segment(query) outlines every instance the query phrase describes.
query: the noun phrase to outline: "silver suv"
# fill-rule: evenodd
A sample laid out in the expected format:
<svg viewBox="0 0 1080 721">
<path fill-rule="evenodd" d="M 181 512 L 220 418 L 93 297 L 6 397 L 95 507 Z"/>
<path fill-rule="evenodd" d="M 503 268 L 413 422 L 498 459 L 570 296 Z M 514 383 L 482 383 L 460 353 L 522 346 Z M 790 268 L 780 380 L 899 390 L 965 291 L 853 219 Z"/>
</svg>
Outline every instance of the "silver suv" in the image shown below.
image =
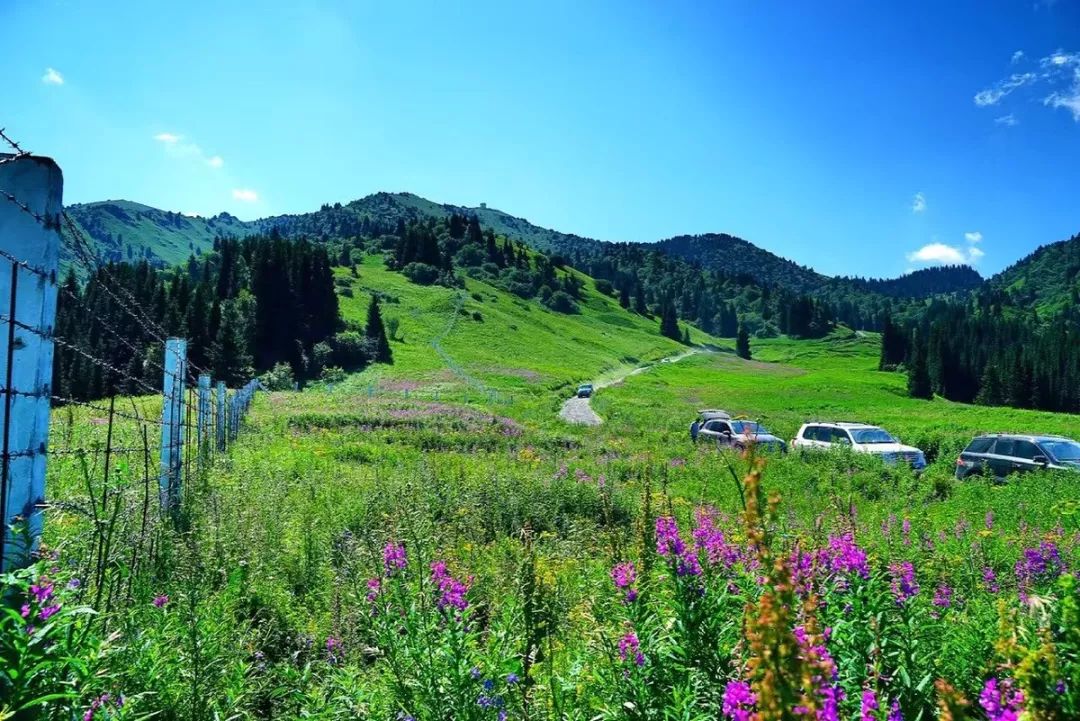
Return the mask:
<svg viewBox="0 0 1080 721">
<path fill-rule="evenodd" d="M 733 418 L 727 412 L 718 410 L 702 410 L 699 414 L 697 434 L 695 440 L 703 440 L 715 442 L 718 447 L 731 447 L 737 450 L 744 450 L 753 443 L 760 449 L 784 453 L 787 449 L 787 444 L 755 421 Z"/>
</svg>

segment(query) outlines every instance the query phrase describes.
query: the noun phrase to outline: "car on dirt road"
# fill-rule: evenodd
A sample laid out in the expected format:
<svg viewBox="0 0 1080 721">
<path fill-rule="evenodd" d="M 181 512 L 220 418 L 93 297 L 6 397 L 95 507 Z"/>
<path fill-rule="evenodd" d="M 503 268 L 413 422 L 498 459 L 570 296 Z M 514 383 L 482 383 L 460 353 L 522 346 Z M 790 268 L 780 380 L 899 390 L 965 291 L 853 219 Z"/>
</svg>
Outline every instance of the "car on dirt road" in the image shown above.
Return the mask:
<svg viewBox="0 0 1080 721">
<path fill-rule="evenodd" d="M 704 410 L 699 412 L 697 423 L 697 433 L 695 439 L 715 442 L 718 447 L 729 447 L 741 451 L 753 444 L 763 450 L 785 453 L 788 445 L 780 438 L 770 433 L 760 423 L 740 418 L 732 418 L 727 412 L 718 410 Z"/>
<path fill-rule="evenodd" d="M 579 398 L 590 398 L 594 392 L 594 388 L 592 384 L 582 384 L 577 388 L 576 395 Z"/>
<path fill-rule="evenodd" d="M 807 450 L 824 450 L 846 448 L 858 453 L 863 453 L 877 456 L 890 465 L 903 462 L 920 472 L 927 465 L 924 453 L 920 449 L 905 445 L 882 428 L 867 424 L 843 422 L 813 422 L 803 424 L 796 437 L 791 443 L 791 447 Z"/>
<path fill-rule="evenodd" d="M 1080 443 L 1067 437 L 1055 436 L 1002 434 L 986 434 L 974 438 L 961 453 L 956 462 L 955 477 L 962 480 L 975 476 L 986 476 L 1001 480 L 1012 474 L 1051 469 L 1080 471 Z"/>
</svg>

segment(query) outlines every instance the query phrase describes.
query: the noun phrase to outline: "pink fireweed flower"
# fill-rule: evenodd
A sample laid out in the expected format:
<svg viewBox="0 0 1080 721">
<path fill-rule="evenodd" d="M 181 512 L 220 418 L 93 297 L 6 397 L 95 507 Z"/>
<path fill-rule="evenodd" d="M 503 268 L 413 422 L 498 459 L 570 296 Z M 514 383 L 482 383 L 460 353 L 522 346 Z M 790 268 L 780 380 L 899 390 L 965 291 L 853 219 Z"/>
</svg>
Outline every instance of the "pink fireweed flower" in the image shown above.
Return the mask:
<svg viewBox="0 0 1080 721">
<path fill-rule="evenodd" d="M 371 578 L 366 582 L 367 590 L 366 599 L 369 603 L 373 603 L 377 598 L 381 590 L 381 582 L 379 578 Z"/>
<path fill-rule="evenodd" d="M 47 578 L 43 577 L 38 582 L 30 586 L 30 591 L 35 601 L 39 606 L 44 604 L 53 596 L 53 584 Z"/>
<path fill-rule="evenodd" d="M 670 460 L 668 465 L 673 468 L 682 467 L 686 466 L 686 459 L 678 457 Z"/>
<path fill-rule="evenodd" d="M 155 607 L 161 608 L 168 604 L 169 600 L 169 596 L 162 594 L 155 597 L 152 602 Z"/>
<path fill-rule="evenodd" d="M 877 717 L 876 713 L 879 708 L 879 703 L 875 691 L 868 688 L 863 690 L 861 698 L 860 717 L 860 721 L 875 721 Z"/>
<path fill-rule="evenodd" d="M 978 701 L 986 713 L 988 721 L 1018 721 L 1022 712 L 1025 700 L 1023 692 L 1019 689 L 1014 689 L 1012 679 L 1006 678 L 999 682 L 997 678 L 992 677 L 986 681 Z"/>
<path fill-rule="evenodd" d="M 327 661 L 331 664 L 336 664 L 340 662 L 342 658 L 342 643 L 340 639 L 331 636 L 327 638 L 325 646 L 327 657 Z"/>
<path fill-rule="evenodd" d="M 705 553 L 706 559 L 710 566 L 722 565 L 727 570 L 739 560 L 739 552 L 737 547 L 727 543 L 723 531 L 718 528 L 716 521 L 716 513 L 714 509 L 708 508 L 699 508 L 694 512 L 695 526 L 692 535 L 696 547 Z"/>
<path fill-rule="evenodd" d="M 851 532 L 840 536 L 830 536 L 826 550 L 829 568 L 833 573 L 845 575 L 857 575 L 864 579 L 870 578 L 869 568 L 866 552 L 855 543 Z"/>
<path fill-rule="evenodd" d="M 919 592 L 919 587 L 915 578 L 914 568 L 911 562 L 905 561 L 889 565 L 889 570 L 891 577 L 891 589 L 897 604 L 901 605 Z"/>
<path fill-rule="evenodd" d="M 657 554 L 666 557 L 670 555 L 678 556 L 682 555 L 685 549 L 685 544 L 679 535 L 676 521 L 673 517 L 664 516 L 656 518 L 655 529 L 657 544 Z"/>
<path fill-rule="evenodd" d="M 944 609 L 951 607 L 953 595 L 953 591 L 947 584 L 939 584 L 935 592 L 932 602 L 933 605 L 939 608 Z"/>
<path fill-rule="evenodd" d="M 637 591 L 633 586 L 636 580 L 636 570 L 633 562 L 626 562 L 614 566 L 611 571 L 611 576 L 616 587 L 625 592 L 624 603 L 631 603 L 637 599 Z"/>
<path fill-rule="evenodd" d="M 644 656 L 640 650 L 640 645 L 639 640 L 634 631 L 628 631 L 620 640 L 618 645 L 620 658 L 624 663 L 630 660 L 639 667 L 644 665 L 645 660 Z"/>
<path fill-rule="evenodd" d="M 983 568 L 983 582 L 985 587 L 988 592 L 996 594 L 1000 591 L 1000 587 L 997 581 L 997 577 L 995 571 L 989 565 Z"/>
<path fill-rule="evenodd" d="M 406 568 L 407 564 L 407 556 L 406 551 L 403 545 L 398 544 L 393 541 L 388 541 L 384 547 L 383 552 L 384 567 L 387 576 L 392 576 L 396 572 Z"/>
<path fill-rule="evenodd" d="M 911 541 L 910 537 L 911 531 L 911 524 L 909 518 L 904 518 L 901 529 L 902 533 L 903 541 L 906 545 L 910 545 Z"/>
<path fill-rule="evenodd" d="M 722 701 L 722 713 L 724 717 L 733 721 L 750 721 L 754 716 L 754 708 L 757 700 L 748 683 L 738 680 L 728 681 L 725 688 Z"/>
<path fill-rule="evenodd" d="M 53 604 L 41 608 L 38 614 L 38 618 L 43 621 L 45 621 L 60 610 L 60 604 Z"/>
<path fill-rule="evenodd" d="M 992 530 L 994 521 L 994 515 L 992 510 L 988 510 L 985 515 L 984 522 L 986 530 Z"/>
<path fill-rule="evenodd" d="M 448 572 L 445 561 L 438 560 L 431 563 L 431 580 L 437 587 L 439 594 L 437 605 L 439 609 L 444 611 L 448 606 L 463 612 L 467 608 L 468 602 L 465 597 L 468 590 L 467 584 L 455 578 Z"/>
</svg>

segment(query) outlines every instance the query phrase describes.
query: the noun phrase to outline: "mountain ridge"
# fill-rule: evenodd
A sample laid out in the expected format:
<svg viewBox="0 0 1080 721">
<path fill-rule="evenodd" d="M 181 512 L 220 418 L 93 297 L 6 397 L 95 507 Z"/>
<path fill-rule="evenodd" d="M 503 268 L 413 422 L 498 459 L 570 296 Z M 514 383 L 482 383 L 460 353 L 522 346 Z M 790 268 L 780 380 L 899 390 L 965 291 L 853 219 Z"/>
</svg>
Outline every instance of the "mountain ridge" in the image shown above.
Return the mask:
<svg viewBox="0 0 1080 721">
<path fill-rule="evenodd" d="M 67 208 L 75 221 L 95 243 L 103 260 L 137 260 L 143 257 L 163 265 L 184 262 L 188 256 L 209 250 L 216 235 L 242 236 L 276 230 L 285 235 L 303 235 L 325 239 L 358 235 L 375 224 L 390 225 L 426 217 L 444 218 L 453 213 L 476 216 L 482 225 L 544 252 L 569 256 L 585 253 L 610 245 L 623 245 L 662 252 L 709 270 L 721 268 L 729 274 L 744 274 L 766 283 L 776 283 L 779 276 L 786 276 L 785 284 L 800 292 L 811 292 L 832 281 L 856 280 L 872 283 L 879 279 L 852 279 L 842 276 L 829 276 L 774 253 L 744 239 L 725 233 L 684 234 L 649 242 L 604 241 L 539 226 L 504 211 L 484 205 L 474 207 L 435 202 L 413 193 L 380 191 L 345 203 L 325 204 L 313 212 L 276 215 L 244 222 L 226 212 L 211 216 L 194 216 L 160 209 L 133 201 L 118 199 L 75 204 Z M 896 281 L 911 274 L 879 281 Z"/>
</svg>

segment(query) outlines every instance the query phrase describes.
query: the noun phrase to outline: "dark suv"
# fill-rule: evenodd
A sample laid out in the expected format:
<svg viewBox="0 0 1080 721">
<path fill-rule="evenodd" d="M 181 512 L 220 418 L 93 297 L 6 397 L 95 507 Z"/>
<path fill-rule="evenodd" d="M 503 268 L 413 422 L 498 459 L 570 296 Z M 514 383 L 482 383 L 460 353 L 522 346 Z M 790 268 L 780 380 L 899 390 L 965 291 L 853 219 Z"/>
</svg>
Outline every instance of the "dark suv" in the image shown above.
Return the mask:
<svg viewBox="0 0 1080 721">
<path fill-rule="evenodd" d="M 1023 435 L 989 434 L 974 438 L 956 460 L 955 478 L 963 479 L 976 475 L 984 475 L 1002 479 L 1010 474 L 1045 469 L 1068 469 L 1080 471 L 1080 443 L 1066 437 Z"/>
</svg>

